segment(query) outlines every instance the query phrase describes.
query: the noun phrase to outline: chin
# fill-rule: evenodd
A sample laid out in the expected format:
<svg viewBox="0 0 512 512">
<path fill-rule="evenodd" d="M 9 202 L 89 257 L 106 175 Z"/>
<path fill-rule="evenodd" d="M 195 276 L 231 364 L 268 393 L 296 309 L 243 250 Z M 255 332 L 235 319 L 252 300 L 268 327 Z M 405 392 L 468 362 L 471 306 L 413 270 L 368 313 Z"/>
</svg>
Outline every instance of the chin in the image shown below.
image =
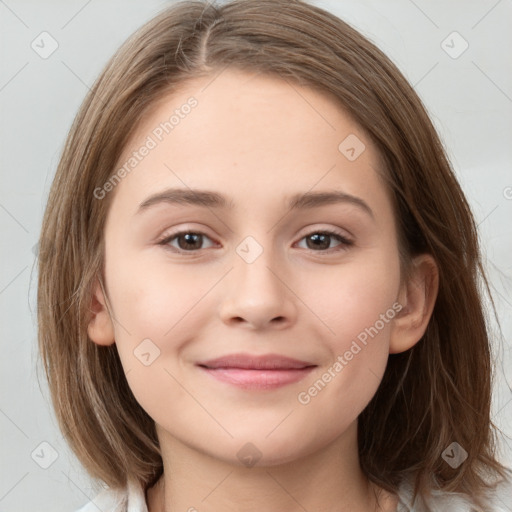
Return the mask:
<svg viewBox="0 0 512 512">
<path fill-rule="evenodd" d="M 221 453 L 211 454 L 216 458 L 220 459 L 229 464 L 241 467 L 256 468 L 274 467 L 290 463 L 315 451 L 317 447 L 312 445 L 303 445 L 298 443 L 305 440 L 300 437 L 286 436 L 286 431 L 282 431 L 284 435 L 275 437 L 274 439 L 266 438 L 260 434 L 252 436 L 251 435 L 237 436 L 229 442 L 229 446 Z"/>
</svg>

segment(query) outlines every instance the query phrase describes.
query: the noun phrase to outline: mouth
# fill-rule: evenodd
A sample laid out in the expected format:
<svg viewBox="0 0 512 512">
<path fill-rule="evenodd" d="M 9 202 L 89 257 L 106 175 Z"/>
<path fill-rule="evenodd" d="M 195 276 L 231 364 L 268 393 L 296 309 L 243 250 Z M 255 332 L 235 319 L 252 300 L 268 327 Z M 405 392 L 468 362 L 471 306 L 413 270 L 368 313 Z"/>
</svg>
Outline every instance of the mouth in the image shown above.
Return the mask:
<svg viewBox="0 0 512 512">
<path fill-rule="evenodd" d="M 197 363 L 198 368 L 218 380 L 244 389 L 263 390 L 269 390 L 297 382 L 310 373 L 317 365 L 312 363 L 274 354 L 261 355 L 239 354 L 232 354 L 222 357 Z"/>
</svg>

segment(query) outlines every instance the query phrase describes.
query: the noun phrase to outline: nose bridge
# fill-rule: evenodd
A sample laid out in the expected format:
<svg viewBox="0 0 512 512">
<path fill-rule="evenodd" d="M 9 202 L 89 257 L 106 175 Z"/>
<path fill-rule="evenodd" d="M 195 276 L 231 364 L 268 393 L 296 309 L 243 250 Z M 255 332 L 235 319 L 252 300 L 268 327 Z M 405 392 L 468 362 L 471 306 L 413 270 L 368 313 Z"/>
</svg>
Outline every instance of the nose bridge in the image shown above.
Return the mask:
<svg viewBox="0 0 512 512">
<path fill-rule="evenodd" d="M 236 246 L 233 261 L 233 270 L 230 274 L 230 283 L 221 305 L 221 317 L 226 322 L 236 319 L 239 323 L 241 319 L 254 326 L 262 326 L 268 322 L 278 319 L 281 324 L 292 321 L 294 313 L 293 302 L 288 289 L 283 283 L 284 279 L 280 275 L 282 267 L 280 254 L 272 245 L 272 235 L 265 236 L 257 235 L 263 243 L 259 242 L 255 236 L 247 236 Z"/>
<path fill-rule="evenodd" d="M 279 295 L 283 293 L 282 285 L 275 275 L 281 267 L 279 260 L 280 256 L 273 244 L 271 235 L 267 234 L 263 240 L 261 235 L 257 235 L 262 244 L 252 235 L 245 237 L 238 245 L 235 249 L 237 256 L 234 261 L 237 288 L 243 293 L 252 291 L 251 295 L 256 299 L 260 294 L 267 295 L 266 300 L 271 300 L 272 296 Z"/>
</svg>

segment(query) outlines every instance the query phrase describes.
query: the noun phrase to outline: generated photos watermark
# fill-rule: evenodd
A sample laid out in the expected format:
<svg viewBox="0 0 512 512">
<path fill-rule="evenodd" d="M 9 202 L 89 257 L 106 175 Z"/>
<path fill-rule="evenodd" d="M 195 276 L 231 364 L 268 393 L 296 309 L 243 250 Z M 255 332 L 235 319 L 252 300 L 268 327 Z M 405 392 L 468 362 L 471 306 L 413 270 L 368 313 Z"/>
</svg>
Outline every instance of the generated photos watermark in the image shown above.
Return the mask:
<svg viewBox="0 0 512 512">
<path fill-rule="evenodd" d="M 93 194 L 96 199 L 101 200 L 118 185 L 121 181 L 125 177 L 138 166 L 141 161 L 154 149 L 158 146 L 158 144 L 182 122 L 198 104 L 198 100 L 192 96 L 187 101 L 178 108 L 176 108 L 168 120 L 162 122 L 152 130 L 151 134 L 147 136 L 144 142 L 137 150 L 133 151 L 131 155 L 117 171 L 100 187 L 94 189 Z"/>
<path fill-rule="evenodd" d="M 396 301 L 385 313 L 380 314 L 379 319 L 371 326 L 366 328 L 358 334 L 357 338 L 353 340 L 349 349 L 345 351 L 342 355 L 338 355 L 332 365 L 306 390 L 299 393 L 297 397 L 300 404 L 305 405 L 309 404 L 313 398 L 317 396 L 349 363 L 367 344 L 369 340 L 374 338 L 404 307 Z"/>
</svg>

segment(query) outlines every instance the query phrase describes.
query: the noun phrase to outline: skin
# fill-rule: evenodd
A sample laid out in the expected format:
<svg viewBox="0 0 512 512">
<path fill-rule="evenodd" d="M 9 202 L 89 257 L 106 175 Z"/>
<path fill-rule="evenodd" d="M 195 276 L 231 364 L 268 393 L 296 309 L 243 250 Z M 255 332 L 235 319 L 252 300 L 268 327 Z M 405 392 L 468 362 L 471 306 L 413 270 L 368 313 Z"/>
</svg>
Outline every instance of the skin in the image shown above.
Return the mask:
<svg viewBox="0 0 512 512">
<path fill-rule="evenodd" d="M 159 102 L 138 128 L 120 161 L 120 166 L 172 112 L 194 95 L 199 104 L 116 186 L 105 228 L 105 294 L 98 283 L 92 302 L 94 317 L 89 324 L 90 341 L 103 345 L 116 344 L 129 385 L 139 403 L 155 421 L 164 461 L 164 476 L 147 494 L 149 512 L 197 510 L 202 512 L 246 510 L 285 511 L 306 510 L 366 512 L 377 509 L 374 491 L 380 492 L 381 510 L 396 510 L 397 498 L 371 484 L 360 469 L 357 445 L 357 418 L 378 389 L 390 354 L 410 349 L 421 338 L 430 318 L 437 291 L 437 269 L 431 256 L 418 256 L 413 262 L 412 278 L 404 283 L 401 277 L 396 228 L 391 199 L 379 175 L 379 154 L 365 132 L 328 96 L 272 77 L 227 69 L 218 75 L 187 82 L 181 89 Z M 272 390 L 248 391 L 216 380 L 195 366 L 196 362 L 236 352 L 255 354 L 278 353 L 318 365 L 304 380 Z M 403 307 L 325 387 L 305 405 L 298 401 L 298 393 L 307 391 L 348 348 L 361 332 L 373 325 L 395 302 Z M 140 205 L 149 197 L 171 187 L 212 190 L 226 195 L 233 209 L 159 202 L 137 214 Z M 371 208 L 373 215 L 356 205 L 345 201 L 290 212 L 287 201 L 292 194 L 336 190 L 358 197 Z M 161 246 L 160 239 L 182 229 L 207 235 L 190 252 L 183 237 Z M 337 147 L 351 133 L 365 144 L 365 150 L 352 162 Z M 235 251 L 246 236 L 254 237 L 263 252 L 250 264 Z M 149 338 L 161 352 L 148 367 L 133 354 L 142 340 Z M 349 246 L 332 237 L 320 249 L 310 241 L 313 234 L 334 229 L 353 242 Z M 260 458 L 249 468 L 236 454 L 249 442 Z"/>
</svg>

